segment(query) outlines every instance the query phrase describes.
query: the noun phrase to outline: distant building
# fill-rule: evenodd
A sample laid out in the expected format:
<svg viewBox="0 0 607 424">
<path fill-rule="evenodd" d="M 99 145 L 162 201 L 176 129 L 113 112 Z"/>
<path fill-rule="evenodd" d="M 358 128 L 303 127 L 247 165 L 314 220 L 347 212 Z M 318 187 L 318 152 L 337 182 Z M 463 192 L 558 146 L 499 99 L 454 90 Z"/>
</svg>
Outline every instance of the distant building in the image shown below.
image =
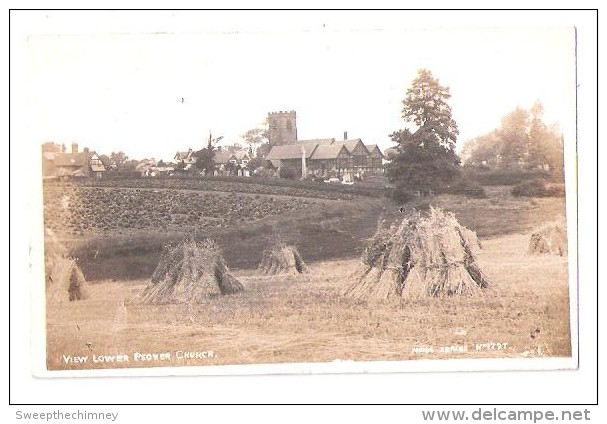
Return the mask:
<svg viewBox="0 0 607 424">
<path fill-rule="evenodd" d="M 43 177 L 84 177 L 101 178 L 106 171 L 105 167 L 97 153 L 86 148 L 79 152 L 77 143 L 72 143 L 70 154 L 63 151 L 43 151 Z"/>
<path fill-rule="evenodd" d="M 361 139 L 355 139 L 339 141 L 332 139 L 320 139 L 318 140 L 302 140 L 279 146 L 273 146 L 265 158 L 273 168 L 278 169 L 284 166 L 290 166 L 301 172 L 305 169 L 305 176 L 314 176 L 327 178 L 334 177 L 347 180 L 362 179 L 368 175 L 383 174 L 382 162 L 384 157 L 377 145 L 365 145 Z"/>
<path fill-rule="evenodd" d="M 345 131 L 343 141 L 337 141 L 333 138 L 302 140 L 297 140 L 296 123 L 296 112 L 290 112 L 275 112 L 269 114 L 269 127 L 271 149 L 265 158 L 271 167 L 277 170 L 284 166 L 294 167 L 303 177 L 312 176 L 327 178 L 335 177 L 349 181 L 366 178 L 364 176 L 382 174 L 384 155 L 376 144 L 365 145 L 360 138 L 349 140 Z M 295 131 L 287 131 L 287 125 Z"/>
<path fill-rule="evenodd" d="M 235 145 L 224 147 L 220 146 L 215 150 L 214 159 L 216 169 L 214 175 L 228 175 L 249 176 L 248 164 L 251 159 L 248 150 Z M 175 162 L 183 169 L 189 169 L 193 167 L 196 162 L 195 152 L 191 148 L 187 151 L 177 152 L 174 158 Z"/>
<path fill-rule="evenodd" d="M 186 151 L 179 151 L 175 154 L 174 159 L 175 163 L 180 166 L 184 169 L 189 169 L 193 166 L 197 159 L 194 156 L 194 152 L 191 147 Z"/>
<path fill-rule="evenodd" d="M 234 148 L 227 150 L 225 148 L 219 147 L 215 153 L 214 158 L 216 169 L 214 173 L 216 176 L 221 175 L 250 176 L 250 172 L 248 168 L 248 164 L 251 159 L 246 149 L 235 150 Z"/>
<path fill-rule="evenodd" d="M 269 144 L 272 146 L 282 145 L 294 142 L 298 139 L 297 135 L 296 112 L 294 111 L 281 111 L 277 112 L 272 112 L 268 113 L 268 134 Z"/>
</svg>

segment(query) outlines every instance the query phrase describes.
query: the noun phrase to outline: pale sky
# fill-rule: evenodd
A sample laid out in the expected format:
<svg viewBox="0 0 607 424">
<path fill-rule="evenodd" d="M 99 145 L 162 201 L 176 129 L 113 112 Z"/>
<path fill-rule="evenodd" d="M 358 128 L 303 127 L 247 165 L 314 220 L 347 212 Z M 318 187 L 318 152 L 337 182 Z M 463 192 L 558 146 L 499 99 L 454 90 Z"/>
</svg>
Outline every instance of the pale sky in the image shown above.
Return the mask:
<svg viewBox="0 0 607 424">
<path fill-rule="evenodd" d="M 450 27 L 425 26 L 413 16 L 409 27 L 406 19 L 359 19 L 342 19 L 290 14 L 272 15 L 239 13 L 236 20 L 231 14 L 190 15 L 182 26 L 155 18 L 143 26 L 133 23 L 125 15 L 95 14 L 94 20 L 67 14 L 35 29 L 23 39 L 24 105 L 31 114 L 30 137 L 40 143 L 47 141 L 69 144 L 74 141 L 100 153 L 122 150 L 130 157 L 171 160 L 177 150 L 202 148 L 210 132 L 228 142 L 241 142 L 240 136 L 247 130 L 262 124 L 269 111 L 296 110 L 299 139 L 341 137 L 346 130 L 350 138 L 362 138 L 365 143 L 378 143 L 383 149 L 391 145 L 389 133 L 403 127 L 401 102 L 418 69 L 426 68 L 451 89 L 453 116 L 459 126 L 458 151 L 466 140 L 498 128 L 501 117 L 518 106 L 529 108 L 537 98 L 544 104 L 546 123 L 559 123 L 568 137 L 575 129 L 574 31 L 572 27 L 536 26 L 517 27 L 509 26 L 480 27 L 452 20 Z"/>
</svg>

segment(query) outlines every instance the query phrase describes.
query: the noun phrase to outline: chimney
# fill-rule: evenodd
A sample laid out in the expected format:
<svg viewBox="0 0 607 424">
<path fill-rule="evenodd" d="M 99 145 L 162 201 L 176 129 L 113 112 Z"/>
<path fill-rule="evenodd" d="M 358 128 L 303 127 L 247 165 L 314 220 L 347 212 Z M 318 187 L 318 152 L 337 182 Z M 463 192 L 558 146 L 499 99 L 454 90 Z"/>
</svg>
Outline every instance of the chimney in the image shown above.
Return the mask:
<svg viewBox="0 0 607 424">
<path fill-rule="evenodd" d="M 89 148 L 87 147 L 86 146 L 83 150 L 84 153 L 88 155 L 89 153 Z"/>
<path fill-rule="evenodd" d="M 348 139 L 348 135 L 347 131 L 344 131 L 344 141 Z"/>
<path fill-rule="evenodd" d="M 73 142 L 71 146 L 71 153 L 78 153 L 78 144 L 74 142 Z"/>
</svg>

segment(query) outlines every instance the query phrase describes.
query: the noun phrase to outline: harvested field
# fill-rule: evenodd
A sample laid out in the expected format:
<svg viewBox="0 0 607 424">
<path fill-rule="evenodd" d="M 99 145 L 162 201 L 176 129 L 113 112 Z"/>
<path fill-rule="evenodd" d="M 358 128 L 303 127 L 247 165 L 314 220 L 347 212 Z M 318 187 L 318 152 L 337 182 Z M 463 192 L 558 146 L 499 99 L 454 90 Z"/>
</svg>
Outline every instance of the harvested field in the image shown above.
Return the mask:
<svg viewBox="0 0 607 424">
<path fill-rule="evenodd" d="M 340 293 L 356 260 L 330 261 L 312 264 L 310 273 L 296 276 L 258 276 L 253 272 L 240 271 L 235 274 L 243 284 L 244 291 L 233 295 L 209 298 L 194 307 L 183 305 L 124 305 L 124 300 L 135 297 L 146 285 L 146 281 L 120 282 L 104 281 L 91 285 L 92 298 L 48 311 L 48 366 L 52 369 L 71 369 L 117 367 L 134 367 L 331 361 L 335 359 L 370 360 L 571 356 L 566 258 L 552 255 L 532 256 L 526 254 L 528 238 L 522 234 L 489 239 L 479 254 L 479 262 L 493 283 L 491 289 L 481 296 L 437 298 L 395 301 L 379 301 L 343 298 Z M 130 363 L 92 362 L 85 364 L 64 363 L 63 354 L 88 356 L 125 354 L 130 356 Z M 134 353 L 171 352 L 171 360 L 133 361 Z M 212 356 L 178 359 L 177 352 L 213 352 Z"/>
<path fill-rule="evenodd" d="M 433 204 L 453 213 L 460 224 L 476 232 L 483 247 L 474 258 L 491 285 L 473 296 L 451 296 L 381 299 L 344 297 L 343 292 L 355 282 L 347 279 L 358 265 L 367 240 L 376 232 L 379 221 L 394 222 L 404 218 L 397 205 L 384 198 L 360 197 L 356 201 L 280 195 L 196 190 L 122 187 L 91 187 L 51 185 L 44 198 L 59 200 L 59 209 L 49 213 L 68 225 L 57 230 L 58 237 L 81 266 L 87 281 L 88 299 L 48 307 L 48 365 L 51 369 L 236 364 L 346 360 L 392 360 L 458 358 L 571 356 L 567 256 L 527 254 L 531 231 L 563 214 L 564 198 L 513 199 L 507 187 L 491 187 L 486 199 L 470 199 L 450 194 L 421 199 L 406 208 L 424 210 Z M 227 266 L 244 290 L 227 296 L 200 296 L 196 302 L 149 304 L 131 302 L 145 290 L 161 258 L 164 245 L 191 236 L 195 227 L 194 240 L 213 238 L 224 253 Z M 266 249 L 276 237 L 296 247 L 310 270 L 306 274 L 259 275 L 256 270 Z M 62 355 L 99 356 L 108 358 L 82 364 L 66 361 Z M 183 207 L 191 218 L 177 224 L 165 209 Z M 171 358 L 134 361 L 134 354 L 169 352 Z M 66 193 L 78 200 L 61 204 L 61 195 Z M 130 357 L 130 362 L 115 362 L 118 353 Z M 242 202 L 253 206 L 258 215 L 248 213 Z M 152 211 L 145 220 L 142 204 Z M 224 224 L 202 227 L 205 221 Z M 87 224 L 95 221 L 102 229 Z"/>
</svg>

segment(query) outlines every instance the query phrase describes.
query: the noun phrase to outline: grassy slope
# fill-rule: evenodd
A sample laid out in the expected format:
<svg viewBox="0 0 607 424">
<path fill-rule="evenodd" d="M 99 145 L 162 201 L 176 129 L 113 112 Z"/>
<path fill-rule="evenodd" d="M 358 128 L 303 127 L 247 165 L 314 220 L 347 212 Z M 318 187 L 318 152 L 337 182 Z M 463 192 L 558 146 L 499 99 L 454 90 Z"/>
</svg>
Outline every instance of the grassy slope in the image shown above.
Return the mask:
<svg viewBox="0 0 607 424">
<path fill-rule="evenodd" d="M 228 265 L 235 269 L 251 269 L 256 267 L 261 257 L 261 253 L 272 237 L 278 234 L 299 248 L 304 258 L 309 261 L 320 261 L 329 259 L 358 257 L 363 249 L 365 239 L 373 234 L 380 219 L 397 219 L 400 214 L 398 206 L 384 198 L 359 197 L 356 201 L 324 200 L 312 207 L 265 218 L 257 221 L 226 228 L 206 229 L 195 234 L 198 238 L 209 237 L 216 239 L 223 249 Z M 104 279 L 135 279 L 148 277 L 157 265 L 163 246 L 179 240 L 189 233 L 148 230 L 131 230 L 118 235 L 92 235 L 64 239 L 79 260 L 87 279 L 94 281 Z M 468 199 L 462 196 L 444 195 L 412 203 L 409 207 L 418 207 L 432 204 L 453 212 L 461 223 L 476 231 L 481 239 L 508 234 L 527 232 L 565 212 L 563 199 L 555 198 L 538 199 L 514 198 L 510 196 L 508 187 L 493 187 L 488 189 L 488 199 Z"/>
<path fill-rule="evenodd" d="M 326 201 L 309 208 L 269 217 L 257 221 L 226 228 L 220 228 L 197 233 L 196 238 L 210 237 L 217 240 L 224 252 L 225 259 L 230 267 L 236 269 L 249 269 L 256 268 L 261 258 L 261 253 L 273 237 L 279 235 L 288 242 L 297 246 L 304 258 L 309 261 L 318 261 L 334 258 L 356 257 L 360 254 L 364 246 L 364 240 L 372 235 L 376 228 L 378 219 L 389 206 L 385 200 L 362 198 L 358 202 Z M 186 236 L 188 232 L 166 232 L 146 230 L 133 230 L 121 235 L 72 238 L 67 242 L 77 257 L 88 280 L 113 279 L 136 279 L 150 276 L 158 263 L 164 244 L 177 241 Z"/>
</svg>

